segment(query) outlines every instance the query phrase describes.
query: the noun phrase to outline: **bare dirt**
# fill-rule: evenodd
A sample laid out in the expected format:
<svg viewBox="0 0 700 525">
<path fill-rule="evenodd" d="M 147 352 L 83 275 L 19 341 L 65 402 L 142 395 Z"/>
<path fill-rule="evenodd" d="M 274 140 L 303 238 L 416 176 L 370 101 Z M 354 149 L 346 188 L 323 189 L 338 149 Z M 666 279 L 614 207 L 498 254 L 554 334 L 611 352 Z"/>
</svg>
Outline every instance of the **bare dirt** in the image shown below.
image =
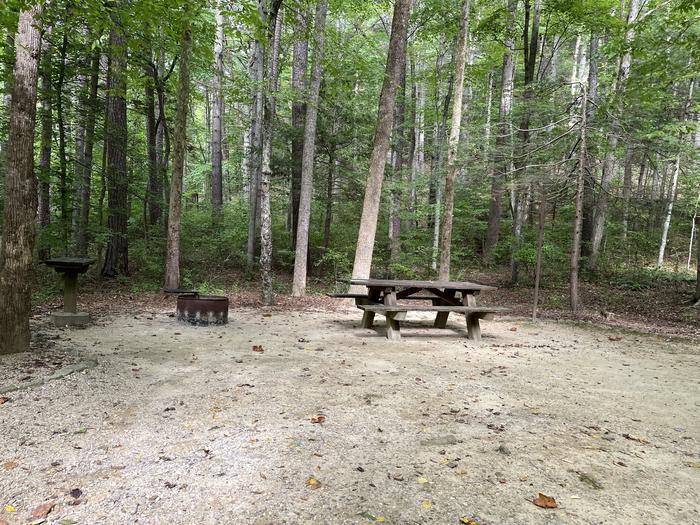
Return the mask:
<svg viewBox="0 0 700 525">
<path fill-rule="evenodd" d="M 700 523 L 700 345 L 697 339 L 680 340 L 622 330 L 550 321 L 535 325 L 513 317 L 483 323 L 484 339 L 480 344 L 466 340 L 463 320 L 453 317 L 448 330 L 431 330 L 428 322 L 408 324 L 400 343 L 384 339 L 381 319 L 377 331 L 361 329 L 357 309 L 232 309 L 230 325 L 205 328 L 179 324 L 170 315 L 172 304 L 131 305 L 129 315 L 99 317 L 97 324 L 84 330 L 55 330 L 40 321 L 35 328 L 45 343 L 31 356 L 0 356 L 0 390 L 21 389 L 0 394 L 0 523 L 121 524 L 193 524 L 368 523 L 589 524 Z M 555 499 L 557 507 L 545 510 L 532 502 L 541 493 Z"/>
</svg>

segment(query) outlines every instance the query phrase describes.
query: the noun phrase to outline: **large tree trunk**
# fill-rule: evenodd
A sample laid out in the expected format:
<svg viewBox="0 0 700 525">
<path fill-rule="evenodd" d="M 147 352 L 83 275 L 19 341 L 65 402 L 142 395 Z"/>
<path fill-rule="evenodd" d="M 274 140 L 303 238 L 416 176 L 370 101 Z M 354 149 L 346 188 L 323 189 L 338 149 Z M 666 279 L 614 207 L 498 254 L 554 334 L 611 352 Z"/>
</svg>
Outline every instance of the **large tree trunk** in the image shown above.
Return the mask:
<svg viewBox="0 0 700 525">
<path fill-rule="evenodd" d="M 318 0 L 316 10 L 314 25 L 313 63 L 305 123 L 303 150 L 300 199 L 299 204 L 294 270 L 292 289 L 292 296 L 301 297 L 305 295 L 308 262 L 307 257 L 308 251 L 311 208 L 313 192 L 313 176 L 316 145 L 316 129 L 322 71 L 322 64 L 327 6 L 327 0 Z M 334 169 L 329 165 L 329 170 Z"/>
<path fill-rule="evenodd" d="M 107 223 L 110 235 L 101 274 L 106 277 L 115 277 L 120 274 L 125 275 L 129 274 L 128 257 L 128 184 L 127 161 L 127 109 L 126 100 L 127 78 L 127 51 L 125 34 L 118 14 L 115 13 L 109 39 L 110 61 L 107 85 L 107 112 L 105 126 L 105 146 L 107 151 L 105 176 L 108 194 L 108 216 Z"/>
<path fill-rule="evenodd" d="M 581 252 L 582 256 L 587 257 L 590 255 L 593 232 L 593 221 L 595 206 L 595 176 L 594 169 L 588 166 L 584 175 L 582 238 Z M 590 35 L 589 53 L 588 98 L 591 102 L 588 106 L 588 117 L 589 124 L 594 118 L 597 105 L 598 85 L 598 58 L 599 36 L 595 32 Z M 590 151 L 585 154 L 587 159 L 593 155 Z"/>
<path fill-rule="evenodd" d="M 216 35 L 214 48 L 215 70 L 215 76 L 213 96 L 211 148 L 212 176 L 211 180 L 213 213 L 215 219 L 221 214 L 223 205 L 223 187 L 222 183 L 223 175 L 223 152 L 222 148 L 223 130 L 223 113 L 224 103 L 223 88 L 224 66 L 223 54 L 224 38 L 224 19 L 220 0 L 218 0 L 216 14 Z"/>
<path fill-rule="evenodd" d="M 90 69 L 89 92 L 85 104 L 85 122 L 84 127 L 85 131 L 84 148 L 82 158 L 83 163 L 81 172 L 82 178 L 80 182 L 80 203 L 79 207 L 80 213 L 76 237 L 76 247 L 79 255 L 87 256 L 88 250 L 88 231 L 90 211 L 90 203 L 96 122 L 98 107 L 98 98 L 99 71 L 101 56 L 101 50 L 97 47 L 92 54 Z"/>
<path fill-rule="evenodd" d="M 146 196 L 148 211 L 148 223 L 152 226 L 158 224 L 162 215 L 162 210 L 161 206 L 162 198 L 162 190 L 159 186 L 159 174 L 158 141 L 157 137 L 158 131 L 158 126 L 156 118 L 156 104 L 155 87 L 157 75 L 153 64 L 146 64 L 144 71 L 146 76 L 145 83 L 145 107 L 146 117 L 145 121 L 146 127 L 146 140 L 148 163 L 148 184 Z M 148 49 L 148 55 L 152 60 L 152 50 Z"/>
<path fill-rule="evenodd" d="M 178 289 L 180 285 L 180 234 L 183 179 L 185 167 L 185 159 L 187 151 L 187 119 L 189 104 L 190 78 L 189 64 L 192 47 L 191 27 L 187 24 L 182 32 L 179 68 L 177 104 L 174 128 L 174 146 L 173 169 L 170 185 L 168 228 L 165 280 L 165 289 Z"/>
<path fill-rule="evenodd" d="M 39 174 L 38 217 L 41 233 L 47 233 L 50 225 L 50 193 L 51 171 L 52 135 L 53 128 L 52 113 L 52 52 L 46 31 L 43 43 L 41 65 L 41 138 L 39 160 Z M 39 245 L 38 256 L 41 261 L 50 257 L 50 244 L 47 239 L 41 239 Z"/>
<path fill-rule="evenodd" d="M 40 46 L 40 31 L 37 25 L 40 14 L 40 6 L 20 13 L 17 40 L 5 179 L 5 204 L 3 212 L 3 231 L 0 251 L 0 354 L 28 351 L 30 342 L 31 288 L 37 194 L 37 182 L 34 172 L 34 140 L 37 92 L 38 66 Z"/>
<path fill-rule="evenodd" d="M 263 304 L 267 306 L 274 304 L 274 296 L 272 276 L 272 255 L 273 251 L 271 203 L 270 196 L 272 173 L 272 149 L 273 131 L 276 108 L 276 93 L 278 89 L 279 55 L 281 40 L 282 21 L 279 12 L 282 0 L 272 0 L 267 19 L 269 29 L 268 36 L 267 78 L 268 86 L 264 93 L 264 107 L 262 127 L 262 164 L 260 184 L 260 266 L 262 286 L 262 292 L 261 296 Z"/>
<path fill-rule="evenodd" d="M 501 80 L 501 94 L 499 110 L 499 119 L 495 146 L 496 168 L 492 181 L 487 230 L 483 253 L 485 262 L 491 265 L 494 252 L 500 238 L 500 224 L 504 189 L 507 173 L 510 167 L 511 157 L 509 152 L 510 120 L 512 109 L 513 95 L 514 53 L 515 40 L 513 35 L 517 5 L 516 0 L 508 0 L 508 20 L 506 24 L 505 51 L 503 57 L 503 62 Z"/>
<path fill-rule="evenodd" d="M 639 0 L 630 0 L 627 22 L 627 30 L 625 36 L 626 51 L 621 58 L 615 87 L 613 95 L 616 99 L 616 104 L 612 111 L 612 120 L 607 139 L 607 150 L 604 161 L 596 212 L 594 216 L 590 255 L 588 259 L 588 268 L 593 271 L 597 269 L 609 202 L 610 184 L 614 175 L 616 160 L 616 151 L 621 128 L 621 122 L 624 105 L 623 97 L 631 65 L 631 54 L 630 45 L 635 36 L 637 19 L 639 12 Z"/>
<path fill-rule="evenodd" d="M 454 206 L 454 186 L 457 174 L 460 168 L 457 162 L 461 132 L 461 127 L 463 103 L 464 74 L 468 45 L 469 23 L 469 0 L 463 0 L 460 31 L 455 52 L 455 71 L 453 93 L 453 103 L 451 127 L 448 144 L 447 173 L 445 185 L 441 240 L 441 247 L 439 273 L 439 279 L 445 281 L 450 280 L 452 230 Z"/>
<path fill-rule="evenodd" d="M 381 190 L 394 115 L 396 90 L 400 77 L 402 64 L 405 68 L 406 37 L 412 0 L 395 0 L 394 9 L 386 70 L 379 102 L 378 119 L 369 166 L 369 172 L 365 194 L 352 275 L 355 278 L 368 278 L 370 274 L 381 196 Z M 359 291 L 363 287 L 354 287 Z"/>
<path fill-rule="evenodd" d="M 261 169 L 263 109 L 264 52 L 263 43 L 256 39 L 253 46 L 250 68 L 250 74 L 256 85 L 251 110 L 249 166 L 249 216 L 247 248 L 247 266 L 250 271 L 254 261 L 256 248 L 256 239 L 258 225 Z"/>
<path fill-rule="evenodd" d="M 68 254 L 69 246 L 71 219 L 72 214 L 69 205 L 70 194 L 67 168 L 68 160 L 66 148 L 67 147 L 66 134 L 66 121 L 64 107 L 64 89 L 66 72 L 67 50 L 68 43 L 67 30 L 65 27 L 63 31 L 62 43 L 60 49 L 60 59 L 57 83 L 56 88 L 56 101 L 57 119 L 59 139 L 58 151 L 59 159 L 59 192 L 62 248 L 64 255 Z"/>
<path fill-rule="evenodd" d="M 306 74 L 308 58 L 308 50 L 306 14 L 302 9 L 300 4 L 295 20 L 292 67 L 292 89 L 294 93 L 291 119 L 292 129 L 291 153 L 292 157 L 291 180 L 290 225 L 293 246 L 295 247 L 297 240 L 297 231 L 302 180 L 302 173 L 304 134 L 305 127 L 304 122 L 305 114 L 307 110 L 304 101 L 307 97 L 306 91 Z"/>
</svg>

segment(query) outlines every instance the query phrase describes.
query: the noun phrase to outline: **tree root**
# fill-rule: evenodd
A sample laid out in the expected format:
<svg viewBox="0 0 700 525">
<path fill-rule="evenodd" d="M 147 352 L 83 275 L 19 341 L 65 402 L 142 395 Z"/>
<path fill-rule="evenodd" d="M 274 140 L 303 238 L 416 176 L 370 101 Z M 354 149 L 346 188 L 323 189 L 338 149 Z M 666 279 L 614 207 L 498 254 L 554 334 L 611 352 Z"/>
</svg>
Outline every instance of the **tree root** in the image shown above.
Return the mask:
<svg viewBox="0 0 700 525">
<path fill-rule="evenodd" d="M 74 364 L 63 367 L 47 377 L 19 386 L 5 387 L 0 387 L 0 395 L 20 391 L 28 390 L 45 384 L 51 381 L 64 378 L 72 374 L 93 368 L 97 366 L 97 360 L 89 359 Z"/>
</svg>

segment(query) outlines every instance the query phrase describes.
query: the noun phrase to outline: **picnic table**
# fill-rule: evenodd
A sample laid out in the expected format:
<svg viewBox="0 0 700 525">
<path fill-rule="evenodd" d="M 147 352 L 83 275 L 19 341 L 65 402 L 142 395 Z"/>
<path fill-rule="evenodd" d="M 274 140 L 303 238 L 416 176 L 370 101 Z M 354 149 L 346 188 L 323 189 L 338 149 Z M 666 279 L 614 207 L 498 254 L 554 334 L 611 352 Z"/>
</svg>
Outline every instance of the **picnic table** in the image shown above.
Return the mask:
<svg viewBox="0 0 700 525">
<path fill-rule="evenodd" d="M 344 281 L 356 286 L 366 286 L 367 293 L 334 294 L 333 297 L 348 298 L 354 299 L 356 306 L 364 312 L 362 323 L 363 328 L 373 328 L 375 314 L 385 315 L 386 319 L 386 335 L 389 340 L 399 340 L 401 322 L 405 320 L 408 312 L 436 312 L 434 327 L 445 328 L 450 313 L 465 314 L 468 340 L 481 340 L 480 320 L 492 318 L 493 314 L 507 311 L 506 308 L 482 306 L 477 306 L 476 297 L 483 291 L 492 291 L 498 288 L 470 282 L 401 280 L 385 279 L 352 279 Z"/>
</svg>

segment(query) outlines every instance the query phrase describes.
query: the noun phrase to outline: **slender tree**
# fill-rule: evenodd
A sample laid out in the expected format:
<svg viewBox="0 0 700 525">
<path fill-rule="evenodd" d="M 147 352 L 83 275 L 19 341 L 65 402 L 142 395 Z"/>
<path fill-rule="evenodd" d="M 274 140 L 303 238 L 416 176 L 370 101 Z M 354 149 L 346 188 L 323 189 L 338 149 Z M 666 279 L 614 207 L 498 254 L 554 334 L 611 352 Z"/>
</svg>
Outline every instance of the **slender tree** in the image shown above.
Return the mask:
<svg viewBox="0 0 700 525">
<path fill-rule="evenodd" d="M 34 143 L 39 55 L 40 49 L 40 29 L 37 24 L 42 11 L 38 5 L 20 13 L 16 43 L 16 53 L 5 179 L 5 204 L 3 212 L 3 230 L 0 248 L 0 330 L 3 335 L 0 339 L 0 354 L 28 351 L 30 341 L 31 289 L 37 195 L 37 181 L 34 171 Z"/>
<path fill-rule="evenodd" d="M 180 285 L 180 244 L 182 192 L 187 146 L 187 119 L 189 104 L 190 80 L 190 57 L 192 49 L 192 36 L 189 20 L 185 19 L 181 37 L 176 115 L 175 117 L 173 171 L 170 183 L 170 192 L 167 245 L 165 280 L 165 289 L 178 289 Z"/>
<path fill-rule="evenodd" d="M 313 194 L 313 176 L 316 145 L 316 129 L 321 81 L 325 26 L 327 7 L 327 0 L 318 0 L 317 4 L 314 24 L 313 51 L 313 61 L 311 78 L 305 122 L 302 165 L 300 201 L 299 206 L 294 273 L 292 288 L 292 296 L 299 297 L 304 296 L 306 288 L 307 267 L 308 263 L 307 259 L 312 198 Z"/>
<path fill-rule="evenodd" d="M 42 44 L 42 55 L 40 68 L 41 86 L 40 90 L 41 114 L 41 132 L 39 160 L 39 188 L 38 203 L 39 225 L 42 233 L 47 233 L 51 222 L 50 205 L 51 163 L 53 129 L 52 108 L 53 102 L 52 73 L 52 48 L 49 41 L 50 34 L 48 27 L 44 32 L 44 36 Z M 49 242 L 43 238 L 39 245 L 38 255 L 40 260 L 49 258 L 51 252 Z"/>
<path fill-rule="evenodd" d="M 381 195 L 381 190 L 387 153 L 390 145 L 390 135 L 394 117 L 396 89 L 400 78 L 401 66 L 405 67 L 406 37 L 411 6 L 411 0 L 395 0 L 386 70 L 379 102 L 377 126 L 374 137 L 362 213 L 352 274 L 354 278 L 369 278 L 371 268 Z"/>
<path fill-rule="evenodd" d="M 460 168 L 457 157 L 460 143 L 463 105 L 464 75 L 468 46 L 469 24 L 469 14 L 470 4 L 469 0 L 463 0 L 460 31 L 455 52 L 455 65 L 454 88 L 451 128 L 448 145 L 447 173 L 445 185 L 441 240 L 441 248 L 439 274 L 439 279 L 446 281 L 450 279 L 452 230 L 454 207 L 454 187 L 457 174 Z"/>
<path fill-rule="evenodd" d="M 222 147 L 224 98 L 223 93 L 224 71 L 224 18 L 221 4 L 221 0 L 218 0 L 216 10 L 216 34 L 214 48 L 215 71 L 212 110 L 211 160 L 212 164 L 211 186 L 212 190 L 212 203 L 215 219 L 221 214 L 223 205 L 223 152 Z"/>
</svg>

